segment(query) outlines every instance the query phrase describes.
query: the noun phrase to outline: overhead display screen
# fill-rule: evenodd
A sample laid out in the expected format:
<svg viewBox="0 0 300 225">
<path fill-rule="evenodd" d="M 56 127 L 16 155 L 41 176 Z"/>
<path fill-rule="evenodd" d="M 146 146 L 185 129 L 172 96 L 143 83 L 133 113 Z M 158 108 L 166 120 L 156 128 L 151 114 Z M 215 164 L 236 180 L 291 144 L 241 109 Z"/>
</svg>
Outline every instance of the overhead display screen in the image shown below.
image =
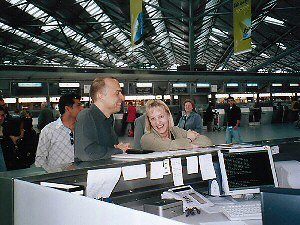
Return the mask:
<svg viewBox="0 0 300 225">
<path fill-rule="evenodd" d="M 151 83 L 136 83 L 136 94 L 152 94 L 153 92 L 153 84 Z"/>
<path fill-rule="evenodd" d="M 196 93 L 209 93 L 211 92 L 210 88 L 210 84 L 208 83 L 197 83 L 196 86 Z"/>
<path fill-rule="evenodd" d="M 226 92 L 228 93 L 239 92 L 239 84 L 237 83 L 227 83 L 225 89 L 226 87 Z"/>
<path fill-rule="evenodd" d="M 258 84 L 256 83 L 247 83 L 246 86 L 246 91 L 249 92 L 254 92 L 258 91 Z"/>
<path fill-rule="evenodd" d="M 171 89 L 173 94 L 183 94 L 188 93 L 187 83 L 174 83 L 173 82 L 172 87 Z"/>
<path fill-rule="evenodd" d="M 59 83 L 59 87 L 58 92 L 59 95 L 68 94 L 72 93 L 80 95 L 80 83 Z"/>
<path fill-rule="evenodd" d="M 284 88 L 282 83 L 272 83 L 270 89 L 271 92 L 278 92 L 276 93 L 280 92 L 284 92 Z"/>
<path fill-rule="evenodd" d="M 11 95 L 14 96 L 46 96 L 48 93 L 48 86 L 46 82 L 11 82 Z"/>
</svg>

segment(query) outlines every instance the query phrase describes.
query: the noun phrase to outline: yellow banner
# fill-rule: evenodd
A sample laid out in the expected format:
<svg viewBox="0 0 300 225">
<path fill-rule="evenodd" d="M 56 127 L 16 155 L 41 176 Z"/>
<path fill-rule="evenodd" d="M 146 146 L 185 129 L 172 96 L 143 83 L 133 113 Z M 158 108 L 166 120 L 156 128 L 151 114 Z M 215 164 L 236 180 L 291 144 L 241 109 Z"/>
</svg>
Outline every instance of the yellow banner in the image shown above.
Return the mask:
<svg viewBox="0 0 300 225">
<path fill-rule="evenodd" d="M 144 15 L 142 9 L 142 0 L 130 0 L 130 8 L 131 26 L 131 39 L 132 47 L 134 47 L 142 41 L 142 39 L 144 32 Z"/>
<path fill-rule="evenodd" d="M 234 38 L 234 54 L 236 55 L 251 51 L 251 0 L 234 0 L 233 12 L 233 16 Z"/>
</svg>

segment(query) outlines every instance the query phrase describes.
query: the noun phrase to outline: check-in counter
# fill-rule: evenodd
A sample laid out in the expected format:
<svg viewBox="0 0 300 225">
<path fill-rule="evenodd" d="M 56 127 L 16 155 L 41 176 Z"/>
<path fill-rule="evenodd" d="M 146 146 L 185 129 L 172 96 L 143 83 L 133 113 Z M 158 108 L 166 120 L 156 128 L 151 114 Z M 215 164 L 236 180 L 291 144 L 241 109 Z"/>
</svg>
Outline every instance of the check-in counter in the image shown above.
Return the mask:
<svg viewBox="0 0 300 225">
<path fill-rule="evenodd" d="M 271 124 L 273 113 L 273 107 L 261 107 L 261 124 Z"/>
<path fill-rule="evenodd" d="M 187 174 L 187 157 L 192 156 L 198 156 L 200 162 L 200 156 L 206 154 L 212 154 L 213 161 L 217 160 L 215 149 L 211 149 L 203 150 L 196 152 L 181 151 L 172 153 L 172 156 L 167 156 L 163 154 L 159 157 L 144 159 L 140 157 L 122 158 L 76 163 L 68 166 L 56 168 L 31 168 L 22 170 L 0 173 L 0 224 L 11 225 L 38 225 L 42 224 L 46 225 L 59 224 L 69 225 L 78 224 L 87 224 L 91 225 L 106 224 L 114 225 L 118 224 L 127 225 L 150 225 L 154 224 L 161 225 L 172 225 L 199 224 L 199 221 L 204 222 L 216 222 L 221 221 L 229 223 L 228 219 L 221 213 L 215 214 L 209 214 L 203 211 L 198 215 L 187 217 L 183 214 L 170 219 L 143 212 L 143 205 L 153 199 L 160 199 L 160 194 L 164 191 L 174 186 L 174 180 L 171 174 L 163 176 L 163 179 L 150 179 L 151 175 L 151 163 L 173 158 L 181 158 L 184 184 L 193 186 L 194 189 L 199 192 L 205 192 L 208 188 L 208 182 L 202 180 L 201 170 L 193 174 Z M 38 185 L 41 181 L 68 184 L 82 185 L 86 187 L 87 177 L 87 171 L 92 170 L 112 168 L 123 168 L 129 166 L 141 165 L 145 164 L 147 176 L 143 179 L 129 180 L 125 180 L 122 174 L 113 190 L 111 197 L 112 204 L 83 196 L 79 196 L 62 191 Z M 289 140 L 298 145 L 293 149 L 298 149 L 299 143 L 297 138 Z M 261 220 L 250 220 L 256 224 L 261 224 Z M 273 144 L 279 144 L 277 138 Z M 285 140 L 280 140 L 285 143 L 285 145 L 289 143 Z M 286 150 L 291 150 L 289 146 Z M 263 142 L 255 144 L 262 144 Z"/>
<path fill-rule="evenodd" d="M 208 185 L 208 181 L 203 181 L 200 172 L 193 174 L 187 174 L 187 161 L 186 157 L 202 155 L 205 152 L 192 153 L 189 151 L 184 154 L 182 153 L 171 156 L 161 155 L 163 156 L 148 159 L 138 158 L 122 159 L 122 158 L 102 160 L 90 162 L 75 163 L 66 167 L 54 168 L 30 168 L 22 170 L 10 171 L 4 173 L 0 173 L 0 188 L 1 186 L 0 201 L 1 211 L 0 224 L 13 225 L 23 224 L 26 225 L 38 223 L 31 223 L 27 217 L 29 222 L 15 223 L 16 220 L 19 221 L 18 217 L 24 219 L 24 215 L 19 207 L 14 204 L 17 203 L 24 206 L 23 201 L 26 201 L 27 206 L 26 211 L 28 207 L 34 212 L 36 206 L 40 212 L 39 206 L 49 213 L 41 212 L 40 219 L 42 224 L 50 224 L 45 222 L 48 218 L 52 220 L 52 210 L 56 211 L 56 206 L 67 213 L 74 213 L 72 207 L 63 207 L 59 204 L 67 203 L 68 206 L 73 205 L 72 198 L 74 198 L 74 204 L 82 204 L 82 212 L 78 210 L 78 214 L 83 213 L 82 218 L 86 218 L 84 206 L 89 207 L 89 204 L 97 204 L 97 202 L 88 203 L 96 200 L 82 196 L 78 201 L 78 196 L 74 197 L 57 194 L 50 188 L 40 187 L 39 182 L 46 182 L 78 185 L 87 186 L 87 174 L 88 170 L 115 168 L 122 168 L 135 165 L 145 164 L 147 176 L 143 179 L 127 180 L 121 175 L 110 197 L 111 201 L 116 204 L 115 209 L 110 209 L 123 211 L 118 205 L 123 205 L 130 208 L 134 208 L 138 205 L 142 205 L 147 199 L 157 196 L 159 199 L 162 192 L 174 186 L 173 178 L 172 174 L 166 175 L 161 179 L 151 179 L 150 168 L 151 162 L 161 161 L 172 158 L 181 158 L 184 184 L 193 186 L 197 190 L 203 189 L 207 191 Z M 109 223 L 103 219 L 103 224 L 128 224 L 137 225 L 141 222 L 123 223 Z M 215 155 L 216 153 L 212 148 L 205 153 Z M 164 219 L 163 221 L 155 224 L 173 224 Z M 97 224 L 86 221 L 87 222 L 77 224 Z M 146 218 L 143 211 L 138 217 L 142 215 Z M 135 214 L 129 210 L 128 214 Z M 52 200 L 57 198 L 57 203 Z M 50 193 L 45 189 L 51 189 Z M 151 223 L 142 223 L 146 225 Z M 23 191 L 23 187 L 27 190 Z M 46 201 L 50 201 L 52 205 Z M 115 217 L 114 213 L 110 213 Z M 73 215 L 77 218 L 79 216 Z"/>
<path fill-rule="evenodd" d="M 241 110 L 241 126 L 248 126 L 249 124 L 249 119 L 250 109 L 248 108 L 240 108 Z"/>
</svg>

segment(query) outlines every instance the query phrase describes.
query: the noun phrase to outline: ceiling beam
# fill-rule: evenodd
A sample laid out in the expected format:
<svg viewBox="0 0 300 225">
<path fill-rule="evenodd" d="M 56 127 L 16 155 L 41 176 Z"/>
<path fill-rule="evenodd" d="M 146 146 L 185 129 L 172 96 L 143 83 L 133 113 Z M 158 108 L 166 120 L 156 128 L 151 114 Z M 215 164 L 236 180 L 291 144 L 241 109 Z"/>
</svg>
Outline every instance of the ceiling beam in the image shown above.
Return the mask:
<svg viewBox="0 0 300 225">
<path fill-rule="evenodd" d="M 300 44 L 299 44 L 294 47 L 290 49 L 286 50 L 282 53 L 272 58 L 271 58 L 260 64 L 251 68 L 252 69 L 246 70 L 249 72 L 255 72 L 262 68 L 275 62 L 295 52 L 300 49 Z"/>
</svg>

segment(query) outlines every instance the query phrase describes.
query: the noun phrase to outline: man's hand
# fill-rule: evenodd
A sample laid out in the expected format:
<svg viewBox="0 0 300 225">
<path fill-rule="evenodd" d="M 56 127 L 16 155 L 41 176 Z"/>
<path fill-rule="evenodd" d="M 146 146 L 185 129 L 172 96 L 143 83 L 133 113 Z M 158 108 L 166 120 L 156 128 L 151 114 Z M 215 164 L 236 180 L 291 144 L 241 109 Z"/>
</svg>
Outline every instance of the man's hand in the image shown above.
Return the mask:
<svg viewBox="0 0 300 225">
<path fill-rule="evenodd" d="M 121 150 L 125 153 L 128 149 L 132 149 L 131 148 L 129 143 L 124 143 L 120 142 L 119 144 L 113 146 L 116 148 L 122 149 Z"/>
</svg>

